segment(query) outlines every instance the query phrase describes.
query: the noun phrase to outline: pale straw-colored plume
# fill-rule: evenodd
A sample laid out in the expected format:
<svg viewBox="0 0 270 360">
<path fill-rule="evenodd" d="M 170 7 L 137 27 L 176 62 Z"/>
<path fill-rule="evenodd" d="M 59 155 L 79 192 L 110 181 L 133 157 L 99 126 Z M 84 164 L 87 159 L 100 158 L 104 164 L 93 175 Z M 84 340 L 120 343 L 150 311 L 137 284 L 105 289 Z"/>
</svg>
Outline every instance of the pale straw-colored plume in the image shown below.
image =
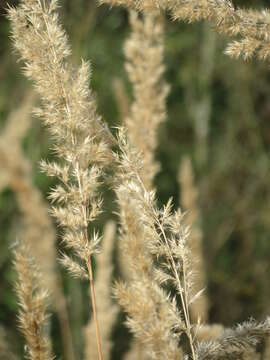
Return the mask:
<svg viewBox="0 0 270 360">
<path fill-rule="evenodd" d="M 129 115 L 122 119 L 127 131 L 127 136 L 130 143 L 135 149 L 142 154 L 143 160 L 143 164 L 140 175 L 145 185 L 149 190 L 154 188 L 153 181 L 156 174 L 159 168 L 159 164 L 155 160 L 155 152 L 157 144 L 158 127 L 166 119 L 166 98 L 168 91 L 168 86 L 163 78 L 164 72 L 163 55 L 164 57 L 164 28 L 162 18 L 158 10 L 143 14 L 142 18 L 139 18 L 139 14 L 134 11 L 130 11 L 129 16 L 131 28 L 131 32 L 125 43 L 124 49 L 126 61 L 125 65 L 133 91 L 133 101 L 130 107 Z M 127 281 L 129 275 L 129 266 L 126 262 L 125 252 L 120 249 L 119 254 L 119 260 L 122 272 Z"/>
<path fill-rule="evenodd" d="M 157 146 L 158 130 L 160 124 L 165 121 L 166 115 L 166 99 L 169 88 L 163 77 L 165 68 L 163 63 L 164 51 L 164 26 L 162 16 L 158 10 L 154 10 L 150 12 L 146 12 L 140 17 L 138 13 L 131 10 L 129 14 L 131 29 L 130 35 L 126 41 L 124 48 L 126 61 L 125 66 L 133 91 L 133 101 L 130 107 L 130 112 L 124 119 L 124 124 L 126 127 L 128 140 L 135 149 L 142 154 L 143 160 L 143 165 L 140 170 L 140 175 L 147 189 L 150 190 L 154 187 L 153 183 L 155 175 L 159 169 L 159 165 L 155 159 L 155 151 Z M 130 265 L 127 259 L 125 250 L 121 250 L 121 246 L 124 241 L 124 236 L 119 244 L 120 248 L 119 255 L 119 260 L 123 276 L 127 282 L 130 280 Z M 144 346 L 137 340 L 133 340 L 130 356 L 137 351 L 137 357 L 141 358 L 144 352 L 143 350 Z M 142 249 L 146 246 L 142 243 L 146 240 L 141 236 L 141 244 Z M 130 241 L 129 236 L 125 240 Z M 139 241 L 139 235 L 136 240 Z M 130 245 L 126 244 L 126 248 Z"/>
<path fill-rule="evenodd" d="M 14 262 L 18 278 L 16 285 L 16 290 L 19 301 L 20 310 L 19 313 L 19 325 L 27 343 L 26 350 L 26 357 L 31 360 L 51 360 L 54 358 L 51 352 L 51 346 L 46 334 L 46 329 L 47 317 L 46 310 L 48 299 L 48 293 L 41 285 L 40 274 L 33 259 L 30 255 L 26 247 L 21 245 L 15 252 L 15 258 Z"/>
<path fill-rule="evenodd" d="M 186 211 L 185 216 L 185 222 L 191 229 L 189 242 L 190 250 L 190 257 L 191 267 L 194 274 L 193 283 L 191 293 L 194 295 L 203 289 L 204 290 L 195 302 L 190 307 L 192 322 L 196 324 L 200 319 L 203 323 L 207 323 L 208 319 L 209 302 L 205 288 L 207 286 L 205 262 L 203 251 L 203 237 L 200 220 L 200 214 L 197 202 L 198 198 L 197 190 L 195 186 L 191 161 L 187 156 L 181 162 L 178 177 L 181 188 L 181 196 L 180 201 L 182 209 Z"/>
<path fill-rule="evenodd" d="M 176 339 L 169 334 L 177 323 L 178 318 L 176 309 L 168 303 L 167 296 L 152 278 L 153 267 L 150 255 L 141 246 L 141 236 L 144 234 L 140 228 L 139 215 L 136 211 L 135 204 L 126 197 L 128 194 L 123 187 L 118 193 L 121 210 L 122 237 L 129 237 L 132 245 L 126 248 L 127 261 L 129 261 L 131 266 L 131 272 L 128 284 L 119 283 L 116 287 L 116 294 L 120 303 L 129 315 L 128 322 L 128 326 L 143 345 L 144 350 L 151 352 L 153 359 L 157 359 L 161 356 L 167 359 L 178 359 L 180 353 L 178 349 Z"/>
<path fill-rule="evenodd" d="M 31 112 L 36 98 L 33 93 L 29 93 L 22 102 L 18 109 L 11 113 L 6 121 L 6 125 L 0 136 L 0 153 L 1 177 L 5 179 L 1 186 L 8 186 L 14 191 L 16 198 L 22 217 L 19 233 L 20 238 L 28 247 L 35 258 L 38 262 L 42 277 L 43 284 L 50 292 L 52 299 L 52 304 L 57 312 L 59 318 L 62 335 L 63 347 L 65 351 L 66 358 L 70 360 L 74 359 L 68 318 L 66 301 L 62 291 L 62 286 L 57 268 L 56 237 L 55 229 L 49 214 L 49 209 L 38 188 L 34 186 L 32 179 L 32 167 L 30 162 L 25 155 L 22 146 L 22 141 L 31 125 Z"/>
<path fill-rule="evenodd" d="M 102 344 L 103 360 L 109 360 L 111 352 L 112 346 L 111 334 L 114 323 L 115 324 L 118 311 L 117 305 L 113 303 L 111 290 L 112 288 L 113 252 L 115 247 L 116 225 L 113 221 L 110 221 L 105 224 L 102 245 L 102 249 L 101 253 L 97 255 L 96 259 L 97 271 L 97 275 L 95 279 L 95 292 L 98 300 L 97 307 L 100 322 L 102 326 L 100 330 L 100 334 L 102 339 Z M 95 344 L 95 323 L 92 317 L 85 329 L 86 359 L 90 360 L 94 360 L 98 358 L 97 350 Z"/>
<path fill-rule="evenodd" d="M 154 158 L 157 145 L 157 133 L 159 125 L 166 119 L 166 97 L 168 93 L 168 87 L 163 78 L 165 68 L 163 62 L 163 51 L 164 53 L 163 38 L 164 32 L 161 14 L 157 11 L 144 14 L 141 20 L 137 12 L 130 11 L 131 34 L 125 44 L 126 68 L 132 86 L 134 99 L 131 108 L 129 116 L 125 119 L 124 123 L 127 129 L 127 136 L 129 141 L 132 146 L 142 153 L 144 166 L 141 170 L 141 176 L 146 187 L 150 190 L 153 186 L 153 180 L 159 168 L 157 163 Z"/>
<path fill-rule="evenodd" d="M 132 171 L 136 173 L 142 192 L 150 191 L 153 187 L 153 179 L 157 171 L 158 167 L 154 160 L 154 153 L 157 142 L 157 130 L 160 123 L 165 120 L 166 106 L 165 102 L 168 91 L 168 87 L 163 80 L 164 67 L 163 62 L 163 26 L 159 11 L 154 11 L 143 14 L 143 18 L 139 19 L 138 14 L 131 11 L 130 16 L 132 31 L 130 36 L 125 45 L 125 52 L 127 60 L 126 67 L 130 80 L 133 86 L 134 98 L 129 116 L 125 121 L 127 129 L 127 137 L 132 147 L 141 153 L 143 160 L 142 164 L 134 163 L 133 169 L 126 167 L 124 171 L 129 179 L 124 179 L 125 183 L 121 182 L 121 186 L 117 189 L 122 225 L 123 229 L 121 243 L 126 260 L 126 268 L 131 268 L 130 276 L 127 278 L 128 282 L 126 286 L 119 286 L 117 290 L 120 302 L 126 309 L 133 319 L 129 319 L 128 323 L 131 329 L 143 344 L 142 349 L 147 342 L 152 357 L 157 358 L 162 355 L 168 358 L 175 356 L 179 357 L 182 352 L 172 340 L 166 344 L 166 333 L 175 331 L 173 323 L 178 316 L 181 323 L 181 318 L 175 309 L 173 300 L 168 300 L 164 305 L 168 314 L 174 314 L 171 319 L 172 324 L 167 323 L 167 331 L 163 324 L 156 322 L 155 328 L 156 333 L 148 333 L 144 330 L 145 334 L 142 339 L 142 334 L 136 333 L 136 326 L 145 327 L 151 322 L 159 311 L 155 308 L 165 294 L 162 290 L 161 284 L 166 276 L 161 270 L 155 269 L 149 248 L 151 236 L 157 239 L 157 234 L 147 234 L 141 224 L 140 216 L 145 217 L 134 209 L 138 208 L 141 211 L 142 204 L 137 203 L 131 188 L 137 184 L 133 182 Z M 144 316 L 148 312 L 144 312 L 140 319 L 138 305 L 129 303 L 131 293 L 135 294 L 139 301 L 140 294 L 138 290 L 141 285 L 141 297 L 146 297 L 142 290 L 146 287 L 154 300 L 152 305 L 153 309 L 147 314 L 148 318 L 146 323 Z M 183 321 L 183 328 L 187 329 L 192 352 L 194 352 L 190 330 L 190 326 L 186 307 L 184 312 L 186 316 L 187 328 Z M 142 346 L 135 342 L 134 348 L 137 348 L 137 356 L 143 355 L 138 350 Z M 130 148 L 126 146 L 127 153 L 123 156 L 130 156 Z M 140 276 L 145 273 L 144 281 Z M 153 219 L 151 226 L 155 227 Z M 155 280 L 155 271 L 158 276 Z"/>
<path fill-rule="evenodd" d="M 88 63 L 82 62 L 78 70 L 72 66 L 69 59 L 71 51 L 68 44 L 67 37 L 58 20 L 57 1 L 23 0 L 18 7 L 9 9 L 9 17 L 11 21 L 14 46 L 18 51 L 23 62 L 26 76 L 33 81 L 42 101 L 42 108 L 35 112 L 46 122 L 54 142 L 54 151 L 60 160 L 55 163 L 42 162 L 42 168 L 50 176 L 54 176 L 59 179 L 59 184 L 51 191 L 50 198 L 55 205 L 52 209 L 52 213 L 62 228 L 62 239 L 65 246 L 72 251 L 72 256 L 63 254 L 62 263 L 74 277 L 88 278 L 90 283 L 93 314 L 95 321 L 99 359 L 102 359 L 99 328 L 97 320 L 96 305 L 93 281 L 92 257 L 96 252 L 101 238 L 96 231 L 89 232 L 89 223 L 95 220 L 100 213 L 102 203 L 98 189 L 100 185 L 104 167 L 108 162 L 110 155 L 108 144 L 111 140 L 110 134 L 97 113 L 95 99 L 89 87 L 90 68 Z"/>
<path fill-rule="evenodd" d="M 117 284 L 116 293 L 120 303 L 125 309 L 129 315 L 128 324 L 130 328 L 148 350 L 148 354 L 154 359 L 164 358 L 168 359 L 181 358 L 183 352 L 178 346 L 177 338 L 183 332 L 187 334 L 190 344 L 190 349 L 194 354 L 193 340 L 189 315 L 189 300 L 190 274 L 188 268 L 188 261 L 185 243 L 187 234 L 185 229 L 182 225 L 180 213 L 171 214 L 170 203 L 161 211 L 156 208 L 154 192 L 147 190 L 139 174 L 139 170 L 142 164 L 138 153 L 127 144 L 124 134 L 120 131 L 119 135 L 120 155 L 119 160 L 121 184 L 116 190 L 119 205 L 120 217 L 122 228 L 122 239 L 123 249 L 130 264 L 132 279 L 126 284 Z M 176 288 L 181 305 L 178 311 L 176 299 L 167 294 L 161 286 L 170 281 Z M 160 259 L 161 267 L 157 268 L 154 264 L 154 259 L 151 255 Z"/>
</svg>

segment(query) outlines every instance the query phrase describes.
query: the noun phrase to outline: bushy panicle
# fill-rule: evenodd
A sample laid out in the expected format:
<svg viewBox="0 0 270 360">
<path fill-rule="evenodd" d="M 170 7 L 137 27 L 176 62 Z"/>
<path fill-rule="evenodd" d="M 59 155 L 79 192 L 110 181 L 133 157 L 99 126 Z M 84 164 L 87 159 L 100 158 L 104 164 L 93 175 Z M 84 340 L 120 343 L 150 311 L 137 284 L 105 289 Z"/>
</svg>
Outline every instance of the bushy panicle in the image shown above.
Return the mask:
<svg viewBox="0 0 270 360">
<path fill-rule="evenodd" d="M 90 253 L 89 249 L 88 226 L 89 222 L 95 220 L 101 211 L 101 203 L 100 196 L 97 191 L 101 183 L 102 170 L 108 159 L 110 152 L 108 148 L 107 133 L 97 113 L 95 99 L 89 87 L 90 70 L 89 63 L 82 61 L 81 65 L 78 70 L 72 66 L 69 59 L 71 53 L 66 35 L 59 23 L 56 11 L 57 1 L 43 2 L 37 1 L 23 1 L 19 7 L 9 9 L 9 15 L 12 25 L 12 36 L 16 47 L 24 64 L 26 76 L 33 80 L 42 100 L 42 108 L 37 112 L 47 124 L 55 141 L 54 150 L 60 159 L 59 163 L 50 163 L 42 162 L 42 169 L 47 172 L 49 176 L 56 176 L 61 183 L 52 190 L 49 197 L 53 203 L 59 204 L 52 209 L 53 214 L 64 230 L 65 243 L 70 240 L 69 247 L 75 249 L 81 246 L 81 252 L 75 251 L 76 256 L 85 262 L 90 254 L 94 254 L 96 250 L 93 245 Z M 71 262 L 63 261 L 72 273 L 74 258 Z"/>
<path fill-rule="evenodd" d="M 168 87 L 163 78 L 164 69 L 163 56 L 164 49 L 163 44 L 163 38 L 164 34 L 162 18 L 158 10 L 145 14 L 143 19 L 139 19 L 138 15 L 135 11 L 130 11 L 130 20 L 132 31 L 130 36 L 125 44 L 126 68 L 133 90 L 134 100 L 131 106 L 130 113 L 124 121 L 127 129 L 127 136 L 131 145 L 143 154 L 143 168 L 139 171 L 143 181 L 148 189 L 153 188 L 153 180 L 159 168 L 157 163 L 154 158 L 157 144 L 157 133 L 159 125 L 166 119 L 166 97 L 168 93 Z"/>
<path fill-rule="evenodd" d="M 134 150 L 130 151 L 130 147 L 125 138 L 124 132 L 120 130 L 118 139 L 120 148 L 119 167 L 122 171 L 119 175 L 122 179 L 121 184 L 116 190 L 119 205 L 122 230 L 122 240 L 126 256 L 128 256 L 132 271 L 132 279 L 126 286 L 120 285 L 116 288 L 117 297 L 130 316 L 128 323 L 132 330 L 148 348 L 154 358 L 160 358 L 160 344 L 162 343 L 162 355 L 167 353 L 168 358 L 174 346 L 174 353 L 180 358 L 181 350 L 174 338 L 174 334 L 185 332 L 189 339 L 191 348 L 194 352 L 189 315 L 189 299 L 190 283 L 185 243 L 187 234 L 181 222 L 182 214 L 178 212 L 171 212 L 171 202 L 161 211 L 155 206 L 155 193 L 147 190 L 132 160 L 139 157 Z M 181 305 L 181 315 L 178 311 L 174 301 L 162 288 L 164 282 L 171 280 L 176 289 Z M 166 328 L 161 319 L 163 311 L 168 314 Z M 158 259 L 160 266 L 157 270 L 152 255 Z M 150 323 L 158 321 L 159 325 L 151 327 Z M 142 304 L 142 299 L 146 299 L 147 304 Z M 159 334 L 155 331 L 159 327 Z M 152 301 L 151 306 L 149 301 L 150 297 Z M 133 301 L 129 303 L 132 295 Z M 156 343 L 159 338 L 159 345 Z M 168 346 L 164 347 L 167 341 Z"/>
<path fill-rule="evenodd" d="M 26 247 L 22 246 L 15 251 L 15 265 L 18 276 L 16 287 L 16 291 L 18 296 L 20 309 L 19 316 L 19 326 L 27 342 L 26 353 L 27 358 L 31 360 L 51 360 L 54 358 L 51 352 L 51 346 L 49 340 L 45 334 L 45 329 L 47 320 L 46 309 L 48 298 L 48 292 L 40 288 L 40 275 L 37 268 Z"/>
</svg>

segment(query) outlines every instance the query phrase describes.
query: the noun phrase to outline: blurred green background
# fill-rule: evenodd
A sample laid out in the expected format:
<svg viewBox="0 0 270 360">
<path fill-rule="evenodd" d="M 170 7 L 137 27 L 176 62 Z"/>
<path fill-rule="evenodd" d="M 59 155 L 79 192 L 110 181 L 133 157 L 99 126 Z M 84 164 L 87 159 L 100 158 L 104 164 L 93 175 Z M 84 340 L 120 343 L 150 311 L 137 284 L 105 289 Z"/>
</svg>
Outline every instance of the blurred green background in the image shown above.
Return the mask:
<svg viewBox="0 0 270 360">
<path fill-rule="evenodd" d="M 251 317 L 262 319 L 270 312 L 270 187 L 269 183 L 270 175 L 270 77 L 269 64 L 256 61 L 245 63 L 241 60 L 231 60 L 223 53 L 229 39 L 214 33 L 207 24 L 190 25 L 173 22 L 166 18 L 165 52 L 166 78 L 171 87 L 168 99 L 168 116 L 159 133 L 159 144 L 156 155 L 161 164 L 161 169 L 155 180 L 160 204 L 164 203 L 171 195 L 178 206 L 180 189 L 177 180 L 177 173 L 182 157 L 187 155 L 191 156 L 198 191 L 204 241 L 204 250 L 207 267 L 208 291 L 211 304 L 210 321 L 228 326 Z M 92 0 L 60 0 L 61 20 L 70 38 L 73 51 L 73 61 L 78 64 L 82 58 L 91 60 L 93 72 L 92 85 L 97 95 L 99 111 L 111 126 L 121 123 L 121 115 L 115 90 L 115 81 L 121 81 L 125 87 L 127 96 L 131 97 L 131 91 L 124 68 L 123 43 L 129 33 L 128 16 L 124 9 L 99 6 Z M 4 187 L 0 195 L 0 323 L 6 330 L 15 352 L 21 353 L 22 339 L 16 328 L 17 304 L 13 286 L 15 278 L 10 247 L 17 235 L 15 230 L 20 214 L 14 195 L 8 187 Z M 9 25 L 5 15 L 6 1 L 1 0 L 0 8 L 0 134 L 11 111 L 19 105 L 31 85 L 23 77 L 9 38 Z M 39 160 L 51 156 L 48 151 L 48 134 L 37 119 L 33 119 L 32 126 L 23 143 L 25 154 L 33 165 L 33 181 L 46 197 L 52 180 L 39 172 Z M 79 329 L 87 322 L 86 286 L 70 279 L 63 273 L 65 289 L 68 300 L 76 354 L 78 359 L 82 357 L 82 336 Z M 120 331 L 117 336 L 113 358 L 119 359 L 127 344 Z M 58 356 L 61 352 L 61 344 L 58 339 L 59 325 L 53 315 L 52 330 L 55 337 L 55 351 Z M 267 1 L 237 0 L 234 5 L 245 7 L 267 6 Z M 105 202 L 108 212 L 112 210 L 112 196 L 109 191 Z M 101 225 L 111 214 L 105 213 L 101 220 Z M 10 0 L 9 4 L 14 5 L 18 3 Z"/>
</svg>

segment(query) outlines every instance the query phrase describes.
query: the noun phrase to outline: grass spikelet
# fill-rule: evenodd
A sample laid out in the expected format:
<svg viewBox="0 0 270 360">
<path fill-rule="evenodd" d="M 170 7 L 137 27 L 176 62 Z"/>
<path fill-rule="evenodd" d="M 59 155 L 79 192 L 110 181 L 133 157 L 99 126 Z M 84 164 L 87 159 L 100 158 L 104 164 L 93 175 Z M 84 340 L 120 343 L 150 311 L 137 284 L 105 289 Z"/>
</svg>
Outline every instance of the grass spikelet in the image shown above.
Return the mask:
<svg viewBox="0 0 270 360">
<path fill-rule="evenodd" d="M 16 288 L 20 308 L 19 315 L 19 322 L 20 328 L 27 342 L 26 355 L 28 359 L 35 360 L 52 360 L 53 358 L 49 341 L 44 332 L 45 330 L 47 320 L 46 309 L 48 298 L 48 292 L 40 287 L 40 276 L 35 264 L 28 252 L 26 248 L 22 246 L 15 251 L 15 266 L 18 277 Z"/>
</svg>

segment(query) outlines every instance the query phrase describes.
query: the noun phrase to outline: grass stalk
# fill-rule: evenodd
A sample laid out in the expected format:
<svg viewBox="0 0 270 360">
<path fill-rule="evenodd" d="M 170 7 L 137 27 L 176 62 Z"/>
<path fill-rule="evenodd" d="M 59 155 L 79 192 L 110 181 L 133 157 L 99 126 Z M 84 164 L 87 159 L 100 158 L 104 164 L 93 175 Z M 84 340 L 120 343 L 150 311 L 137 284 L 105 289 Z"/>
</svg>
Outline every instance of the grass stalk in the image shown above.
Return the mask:
<svg viewBox="0 0 270 360">
<path fill-rule="evenodd" d="M 89 258 L 87 266 L 87 267 L 89 275 L 90 288 L 91 296 L 91 300 L 95 325 L 96 334 L 96 338 L 98 353 L 98 358 L 99 360 L 103 360 L 101 346 L 101 341 L 97 312 L 96 300 L 95 295 L 94 283 L 93 279 L 92 260 L 90 256 Z"/>
</svg>

